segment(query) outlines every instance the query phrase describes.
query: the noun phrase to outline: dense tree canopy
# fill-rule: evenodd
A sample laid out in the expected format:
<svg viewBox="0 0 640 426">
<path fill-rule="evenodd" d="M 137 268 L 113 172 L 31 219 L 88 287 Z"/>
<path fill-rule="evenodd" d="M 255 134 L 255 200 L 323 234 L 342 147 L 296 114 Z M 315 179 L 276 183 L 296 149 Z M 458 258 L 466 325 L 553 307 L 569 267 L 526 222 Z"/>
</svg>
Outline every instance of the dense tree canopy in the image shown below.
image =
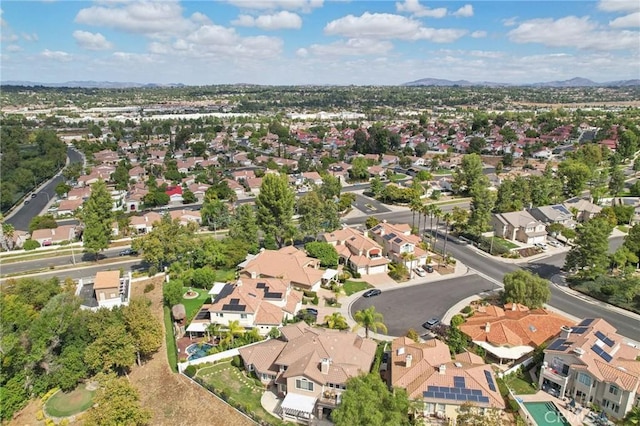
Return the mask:
<svg viewBox="0 0 640 426">
<path fill-rule="evenodd" d="M 522 304 L 532 309 L 539 308 L 548 302 L 551 295 L 548 281 L 528 271 L 523 270 L 519 270 L 514 272 L 506 274 L 503 279 L 504 285 L 504 289 L 503 298 L 505 303 L 517 303 Z"/>
<path fill-rule="evenodd" d="M 91 193 L 87 201 L 83 204 L 82 215 L 81 214 L 84 227 L 83 236 L 83 245 L 86 251 L 97 256 L 99 252 L 107 248 L 113 235 L 112 226 L 114 217 L 112 211 L 113 200 L 104 182 L 101 180 L 91 186 Z"/>
<path fill-rule="evenodd" d="M 292 233 L 293 227 L 292 219 L 294 211 L 295 195 L 293 191 L 289 186 L 287 176 L 269 173 L 264 178 L 258 195 L 256 199 L 257 221 L 260 228 L 265 234 L 266 237 L 271 237 L 276 242 L 278 246 L 282 247 L 286 238 Z"/>
</svg>

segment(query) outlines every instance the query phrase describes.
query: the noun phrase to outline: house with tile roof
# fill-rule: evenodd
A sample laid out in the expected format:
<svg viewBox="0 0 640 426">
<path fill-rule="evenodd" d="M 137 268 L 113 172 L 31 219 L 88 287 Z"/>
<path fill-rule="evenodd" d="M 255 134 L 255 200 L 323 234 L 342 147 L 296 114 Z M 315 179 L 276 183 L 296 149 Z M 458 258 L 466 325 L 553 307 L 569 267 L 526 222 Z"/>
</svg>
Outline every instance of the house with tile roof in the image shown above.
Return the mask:
<svg viewBox="0 0 640 426">
<path fill-rule="evenodd" d="M 192 333 L 203 333 L 210 324 L 215 323 L 220 324 L 223 329 L 231 322 L 236 321 L 248 330 L 256 328 L 261 335 L 267 335 L 272 328 L 281 326 L 284 318 L 293 318 L 301 306 L 302 295 L 299 291 L 295 291 L 287 280 L 275 278 L 240 278 L 234 283 L 230 283 L 215 285 L 209 293 L 211 297 L 211 303 L 204 305 L 185 331 Z"/>
<path fill-rule="evenodd" d="M 516 211 L 505 213 L 496 213 L 492 215 L 491 224 L 495 235 L 510 240 L 515 240 L 527 244 L 545 243 L 547 233 L 545 224 L 534 217 L 527 211 Z"/>
<path fill-rule="evenodd" d="M 563 225 L 564 227 L 573 229 L 577 224 L 570 210 L 562 204 L 542 206 L 529 209 L 528 212 L 536 219 L 548 225 L 555 223 Z"/>
<path fill-rule="evenodd" d="M 128 305 L 131 295 L 131 272 L 121 277 L 119 271 L 99 271 L 93 280 L 86 280 L 80 279 L 76 288 L 76 294 L 82 301 L 81 308 L 85 309 L 96 310 L 102 308 L 112 309 L 113 307 L 124 306 Z"/>
<path fill-rule="evenodd" d="M 571 211 L 573 210 L 577 213 L 575 215 L 578 222 L 583 223 L 587 221 L 595 216 L 602 211 L 602 207 L 593 203 L 589 200 L 585 199 L 573 199 L 571 200 L 567 200 L 564 204 L 565 207 Z"/>
<path fill-rule="evenodd" d="M 572 326 L 576 323 L 569 319 L 543 309 L 530 310 L 527 306 L 515 303 L 508 303 L 501 307 L 492 305 L 479 307 L 477 311 L 462 324 L 458 328 L 471 339 L 475 345 L 482 347 L 486 352 L 496 358 L 499 362 L 517 360 L 533 352 L 535 348 L 555 336 L 562 326 Z"/>
<path fill-rule="evenodd" d="M 38 229 L 33 231 L 31 235 L 31 239 L 37 241 L 42 246 L 48 246 L 54 244 L 59 244 L 65 241 L 74 241 L 77 235 L 76 225 L 61 225 L 56 228 L 48 229 Z"/>
<path fill-rule="evenodd" d="M 310 423 L 313 419 L 327 417 L 332 410 L 340 404 L 342 392 L 346 389 L 346 383 L 349 378 L 368 373 L 373 363 L 377 346 L 375 341 L 360 336 L 352 332 L 310 327 L 304 322 L 281 327 L 281 337 L 238 349 L 248 371 L 255 372 L 263 383 L 275 385 L 279 396 L 283 398 L 280 406 L 283 419 Z"/>
<path fill-rule="evenodd" d="M 352 270 L 364 275 L 383 273 L 388 272 L 389 259 L 382 255 L 383 249 L 379 244 L 358 230 L 352 228 L 346 227 L 341 229 L 321 235 L 320 240 L 329 243 L 335 247 L 341 263 L 347 266 Z"/>
<path fill-rule="evenodd" d="M 615 328 L 602 318 L 588 318 L 573 327 L 563 327 L 558 336 L 544 351 L 544 360 L 539 376 L 539 387 L 556 395 L 569 397 L 582 404 L 597 404 L 609 418 L 622 419 L 635 405 L 640 407 L 640 350 L 617 333 Z"/>
<path fill-rule="evenodd" d="M 450 424 L 454 424 L 460 406 L 466 403 L 472 403 L 480 409 L 496 408 L 503 411 L 505 403 L 497 387 L 493 371 L 479 356 L 468 352 L 457 355 L 452 361 L 448 346 L 436 338 L 419 344 L 407 337 L 400 337 L 393 340 L 390 361 L 390 386 L 405 388 L 410 400 L 424 402 L 423 415 L 428 418 L 449 419 Z"/>
<path fill-rule="evenodd" d="M 426 250 L 420 247 L 422 241 L 419 236 L 411 234 L 411 226 L 408 224 L 391 224 L 384 221 L 371 229 L 369 233 L 374 240 L 383 247 L 383 255 L 387 256 L 393 261 L 399 263 L 404 263 L 409 270 L 426 264 L 428 255 Z"/>
<path fill-rule="evenodd" d="M 238 265 L 240 269 L 239 273 L 241 277 L 255 278 L 280 278 L 290 281 L 292 286 L 313 291 L 317 291 L 324 280 L 332 279 L 326 274 L 332 270 L 325 271 L 319 268 L 319 260 L 308 256 L 302 251 L 292 246 L 286 246 L 278 250 L 263 250 L 256 255 L 249 255 L 246 260 Z"/>
</svg>

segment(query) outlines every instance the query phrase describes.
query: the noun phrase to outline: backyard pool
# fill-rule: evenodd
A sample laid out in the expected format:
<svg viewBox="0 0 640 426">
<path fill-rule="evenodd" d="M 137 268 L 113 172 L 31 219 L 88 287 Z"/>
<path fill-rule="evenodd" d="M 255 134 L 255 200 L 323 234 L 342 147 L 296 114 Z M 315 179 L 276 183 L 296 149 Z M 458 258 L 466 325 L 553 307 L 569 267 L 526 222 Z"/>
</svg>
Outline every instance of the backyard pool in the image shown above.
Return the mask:
<svg viewBox="0 0 640 426">
<path fill-rule="evenodd" d="M 539 426 L 572 426 L 566 419 L 553 402 L 548 401 L 546 402 L 524 402 L 523 404 L 535 422 Z"/>
<path fill-rule="evenodd" d="M 210 349 L 213 348 L 213 345 L 206 343 L 201 344 L 197 343 L 189 345 L 186 349 L 186 353 L 187 351 L 189 361 L 193 360 L 207 356 Z"/>
</svg>

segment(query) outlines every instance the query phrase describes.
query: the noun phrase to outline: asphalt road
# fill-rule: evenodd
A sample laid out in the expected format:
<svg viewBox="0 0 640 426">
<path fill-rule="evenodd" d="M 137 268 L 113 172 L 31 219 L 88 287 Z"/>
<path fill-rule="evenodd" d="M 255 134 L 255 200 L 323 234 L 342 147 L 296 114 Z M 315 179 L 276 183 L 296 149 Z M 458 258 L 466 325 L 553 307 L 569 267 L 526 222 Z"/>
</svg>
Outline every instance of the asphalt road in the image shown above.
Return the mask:
<svg viewBox="0 0 640 426">
<path fill-rule="evenodd" d="M 33 260 L 22 260 L 18 262 L 2 262 L 1 274 L 4 276 L 30 272 L 52 267 L 59 267 L 63 266 L 68 267 L 86 262 L 94 262 L 94 256 L 87 253 L 83 253 L 82 247 L 75 247 L 74 250 L 63 255 L 52 257 L 43 257 L 37 258 L 34 256 Z M 127 247 L 118 247 L 118 248 L 106 250 L 99 255 L 100 260 L 120 257 L 118 253 Z"/>
<path fill-rule="evenodd" d="M 55 277 L 59 278 L 62 281 L 67 278 L 71 278 L 77 280 L 81 278 L 86 279 L 91 278 L 91 279 L 95 278 L 96 273 L 100 271 L 119 270 L 121 269 L 125 271 L 143 271 L 147 269 L 147 265 L 143 263 L 140 259 L 134 258 L 136 259 L 123 259 L 125 260 L 109 263 L 101 262 L 90 264 L 86 266 L 72 268 L 70 269 L 55 269 L 48 272 L 43 272 L 33 276 L 33 278 L 44 280 Z M 0 279 L 0 283 L 5 281 L 9 278 Z"/>
<path fill-rule="evenodd" d="M 50 200 L 56 196 L 55 187 L 60 183 L 64 181 L 64 178 L 60 173 L 46 184 L 38 188 L 37 196 L 34 198 L 27 197 L 28 204 L 22 203 L 13 214 L 5 221 L 14 226 L 15 229 L 27 231 L 29 223 L 33 217 L 40 215 Z M 82 155 L 78 152 L 68 147 L 67 151 L 67 155 L 71 163 L 82 162 Z"/>
<path fill-rule="evenodd" d="M 461 300 L 473 295 L 494 290 L 497 286 L 478 276 L 473 274 L 465 276 L 403 288 L 401 285 L 396 289 L 384 291 L 381 295 L 369 298 L 360 298 L 351 305 L 351 315 L 357 311 L 374 305 L 377 311 L 384 315 L 384 322 L 388 329 L 388 334 L 394 336 L 402 336 L 411 328 L 415 329 L 420 335 L 427 331 L 420 325 L 432 317 L 442 318 L 448 309 Z"/>
</svg>

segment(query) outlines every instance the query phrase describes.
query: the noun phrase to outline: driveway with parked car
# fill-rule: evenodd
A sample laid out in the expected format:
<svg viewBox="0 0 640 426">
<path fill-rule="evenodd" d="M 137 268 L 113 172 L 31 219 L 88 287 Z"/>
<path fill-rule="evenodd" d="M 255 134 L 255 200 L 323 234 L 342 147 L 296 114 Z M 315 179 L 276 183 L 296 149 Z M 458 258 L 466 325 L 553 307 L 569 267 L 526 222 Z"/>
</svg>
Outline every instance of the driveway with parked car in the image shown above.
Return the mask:
<svg viewBox="0 0 640 426">
<path fill-rule="evenodd" d="M 424 330 L 421 325 L 432 318 L 443 318 L 448 309 L 463 299 L 482 292 L 494 290 L 497 286 L 477 275 L 466 275 L 446 280 L 436 281 L 409 287 L 403 287 L 400 283 L 397 289 L 386 290 L 377 297 L 359 298 L 351 305 L 350 310 L 352 317 L 356 311 L 372 306 L 375 306 L 377 312 L 383 313 L 384 322 L 388 329 L 388 335 L 395 336 L 405 335 L 408 329 L 412 328 L 420 333 Z"/>
</svg>

